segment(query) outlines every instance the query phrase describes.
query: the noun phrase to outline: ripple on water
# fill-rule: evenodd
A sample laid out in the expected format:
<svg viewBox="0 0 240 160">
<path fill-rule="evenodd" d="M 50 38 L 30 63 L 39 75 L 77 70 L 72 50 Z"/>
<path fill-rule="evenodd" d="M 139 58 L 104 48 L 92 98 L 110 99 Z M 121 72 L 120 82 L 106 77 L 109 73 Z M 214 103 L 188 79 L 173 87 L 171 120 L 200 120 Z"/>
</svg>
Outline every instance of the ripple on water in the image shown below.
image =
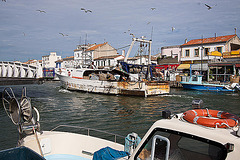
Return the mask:
<svg viewBox="0 0 240 160">
<path fill-rule="evenodd" d="M 136 132 L 142 137 L 150 126 L 157 120 L 161 119 L 161 112 L 164 110 L 169 110 L 173 113 L 179 113 L 191 109 L 192 100 L 199 98 L 204 101 L 204 107 L 207 107 L 211 109 L 217 109 L 226 111 L 240 115 L 240 106 L 239 108 L 240 101 L 239 94 L 233 93 L 226 93 L 200 92 L 178 89 L 172 89 L 170 94 L 144 98 L 144 97 L 112 96 L 69 91 L 61 88 L 59 82 L 52 83 L 45 83 L 42 85 L 27 85 L 27 95 L 31 97 L 32 105 L 38 109 L 40 113 L 40 118 L 41 128 L 44 130 L 48 130 L 53 128 L 60 124 L 66 124 L 94 128 L 119 134 L 124 136 L 131 132 Z M 0 149 L 6 149 L 15 146 L 18 138 L 16 126 L 12 124 L 10 119 L 6 115 L 0 102 L 0 127 L 5 129 L 0 130 Z M 21 91 L 23 86 L 13 86 L 17 96 L 21 96 Z M 4 87 L 0 87 L 1 91 L 2 91 Z"/>
</svg>

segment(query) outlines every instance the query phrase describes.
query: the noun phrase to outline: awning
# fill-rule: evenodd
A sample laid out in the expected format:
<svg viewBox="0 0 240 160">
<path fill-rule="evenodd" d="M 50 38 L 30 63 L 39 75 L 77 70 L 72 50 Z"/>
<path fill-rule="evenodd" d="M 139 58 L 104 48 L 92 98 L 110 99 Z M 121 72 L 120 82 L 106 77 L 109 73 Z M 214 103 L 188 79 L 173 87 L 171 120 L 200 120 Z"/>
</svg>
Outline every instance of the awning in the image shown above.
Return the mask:
<svg viewBox="0 0 240 160">
<path fill-rule="evenodd" d="M 190 64 L 181 64 L 176 68 L 179 69 L 190 69 Z"/>
<path fill-rule="evenodd" d="M 240 52 L 238 51 L 231 51 L 231 55 L 236 55 L 240 54 Z"/>
<path fill-rule="evenodd" d="M 235 64 L 235 67 L 240 68 L 240 64 Z"/>
<path fill-rule="evenodd" d="M 198 70 L 207 71 L 208 69 L 208 64 L 206 63 L 201 64 L 203 65 L 199 64 L 192 64 L 191 69 L 194 70 Z"/>
<path fill-rule="evenodd" d="M 154 68 L 162 70 L 163 69 L 167 70 L 170 69 L 175 69 L 180 65 L 178 64 L 168 64 L 164 65 L 156 65 L 156 67 Z"/>
<path fill-rule="evenodd" d="M 211 56 L 220 56 L 221 58 L 222 55 L 223 54 L 217 51 L 211 51 L 213 52 L 208 52 L 208 55 Z"/>
</svg>

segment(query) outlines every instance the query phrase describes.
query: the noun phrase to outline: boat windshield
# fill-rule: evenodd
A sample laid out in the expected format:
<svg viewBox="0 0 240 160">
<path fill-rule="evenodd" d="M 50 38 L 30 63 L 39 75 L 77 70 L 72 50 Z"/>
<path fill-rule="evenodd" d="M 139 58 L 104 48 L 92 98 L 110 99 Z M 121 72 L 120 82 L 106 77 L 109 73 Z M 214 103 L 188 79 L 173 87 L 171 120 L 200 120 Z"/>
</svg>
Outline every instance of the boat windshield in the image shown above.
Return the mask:
<svg viewBox="0 0 240 160">
<path fill-rule="evenodd" d="M 220 144 L 220 143 L 203 138 L 196 136 L 170 130 L 158 128 L 153 131 L 141 147 L 135 157 L 135 160 L 148 160 L 152 159 L 157 160 L 167 160 L 165 159 L 174 160 L 193 160 L 191 159 L 198 160 L 221 160 L 225 159 L 227 155 L 227 151 L 224 145 Z M 170 149 L 169 146 L 169 141 L 170 143 Z M 152 156 L 150 156 L 153 155 L 153 159 Z"/>
</svg>

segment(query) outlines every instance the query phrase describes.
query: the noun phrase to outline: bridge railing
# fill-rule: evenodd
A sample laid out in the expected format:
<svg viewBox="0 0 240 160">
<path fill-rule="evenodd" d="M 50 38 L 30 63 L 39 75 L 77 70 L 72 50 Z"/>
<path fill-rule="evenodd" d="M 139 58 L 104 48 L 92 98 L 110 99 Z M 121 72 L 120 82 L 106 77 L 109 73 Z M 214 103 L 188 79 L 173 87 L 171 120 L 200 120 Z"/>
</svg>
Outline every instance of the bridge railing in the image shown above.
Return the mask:
<svg viewBox="0 0 240 160">
<path fill-rule="evenodd" d="M 9 62 L 3 61 L 1 62 L 0 63 L 0 77 L 11 77 L 28 78 L 41 78 L 42 76 L 42 67 L 40 65 L 36 66 L 31 65 L 27 64 L 23 64 L 19 62 Z"/>
</svg>

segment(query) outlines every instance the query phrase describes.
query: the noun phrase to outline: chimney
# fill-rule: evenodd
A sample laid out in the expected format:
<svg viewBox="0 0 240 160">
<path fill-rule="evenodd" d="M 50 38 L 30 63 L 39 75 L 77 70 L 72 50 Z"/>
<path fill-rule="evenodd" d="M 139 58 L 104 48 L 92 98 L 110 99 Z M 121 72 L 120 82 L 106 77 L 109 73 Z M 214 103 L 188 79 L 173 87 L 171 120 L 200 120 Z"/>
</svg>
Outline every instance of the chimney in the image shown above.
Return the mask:
<svg viewBox="0 0 240 160">
<path fill-rule="evenodd" d="M 215 32 L 215 40 L 217 36 L 217 35 Z"/>
<path fill-rule="evenodd" d="M 186 37 L 185 42 L 186 44 L 188 42 Z"/>
</svg>

